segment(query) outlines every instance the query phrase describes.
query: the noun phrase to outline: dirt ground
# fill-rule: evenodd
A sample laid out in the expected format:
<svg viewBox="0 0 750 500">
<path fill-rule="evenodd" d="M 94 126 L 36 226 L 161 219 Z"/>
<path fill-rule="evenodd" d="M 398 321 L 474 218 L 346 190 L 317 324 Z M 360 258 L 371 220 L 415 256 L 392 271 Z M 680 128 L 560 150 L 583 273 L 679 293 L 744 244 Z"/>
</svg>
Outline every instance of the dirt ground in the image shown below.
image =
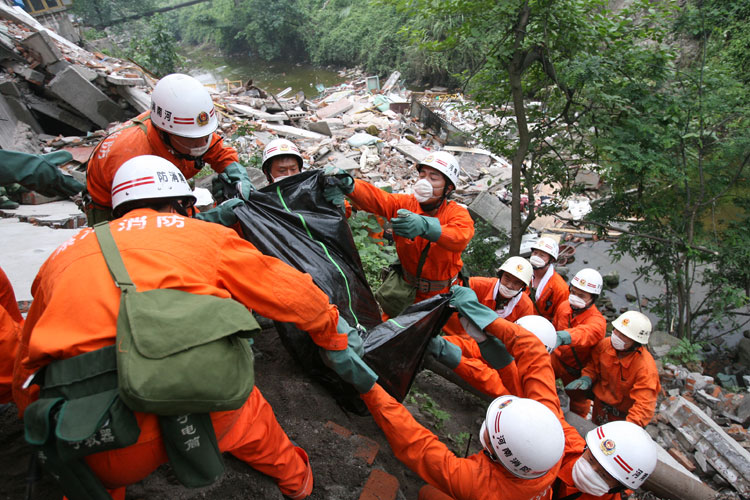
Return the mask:
<svg viewBox="0 0 750 500">
<path fill-rule="evenodd" d="M 315 484 L 311 500 L 358 500 L 372 469 L 381 469 L 397 478 L 400 486 L 399 500 L 416 499 L 423 481 L 399 462 L 393 455 L 383 434 L 369 415 L 360 416 L 344 411 L 323 387 L 303 373 L 282 346 L 274 329 L 266 329 L 256 340 L 256 383 L 272 406 L 280 423 L 292 440 L 308 452 L 312 464 Z M 470 454 L 479 450 L 480 445 L 476 435 L 484 414 L 485 402 L 429 371 L 422 371 L 405 402 L 411 412 L 421 423 L 439 434 L 444 442 L 462 456 L 468 444 Z M 225 455 L 226 470 L 224 476 L 212 486 L 199 489 L 188 489 L 181 486 L 172 475 L 168 465 L 164 465 L 143 481 L 128 488 L 127 499 L 197 499 L 202 498 L 283 500 L 282 496 L 271 480 L 230 456 Z M 55 500 L 63 497 L 54 482 L 46 475 L 34 482 L 31 496 L 26 496 L 30 448 L 24 443 L 22 423 L 18 420 L 15 408 L 11 406 L 0 413 L 0 500 L 42 499 Z M 356 435 L 363 436 L 376 442 L 379 449 L 372 465 L 355 455 L 361 442 Z M 344 427 L 355 435 L 347 438 L 332 431 L 330 421 Z"/>
</svg>

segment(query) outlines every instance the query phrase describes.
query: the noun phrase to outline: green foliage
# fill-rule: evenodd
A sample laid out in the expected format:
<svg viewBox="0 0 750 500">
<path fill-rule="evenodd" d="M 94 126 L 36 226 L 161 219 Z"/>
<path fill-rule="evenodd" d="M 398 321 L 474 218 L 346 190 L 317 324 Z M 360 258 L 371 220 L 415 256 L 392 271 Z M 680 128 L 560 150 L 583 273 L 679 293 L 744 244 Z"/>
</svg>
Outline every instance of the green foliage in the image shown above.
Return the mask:
<svg viewBox="0 0 750 500">
<path fill-rule="evenodd" d="M 456 435 L 449 434 L 446 438 L 453 443 L 452 451 L 459 457 L 464 457 L 466 452 L 466 448 L 471 438 L 471 433 L 467 432 L 461 432 Z"/>
<path fill-rule="evenodd" d="M 499 233 L 488 223 L 480 219 L 475 222 L 475 234 L 462 255 L 462 259 L 465 267 L 469 275 L 474 276 L 481 276 L 494 277 L 500 264 L 499 260 L 496 254 L 496 250 L 506 245 L 508 241 L 508 237 L 503 233 Z"/>
<path fill-rule="evenodd" d="M 447 422 L 451 419 L 451 415 L 447 412 L 441 409 L 438 404 L 429 395 L 416 391 L 412 391 L 407 398 L 407 402 L 417 406 L 422 413 L 428 415 L 432 418 L 434 427 L 438 431 L 442 429 Z"/>
<path fill-rule="evenodd" d="M 155 15 L 149 19 L 145 32 L 140 36 L 131 40 L 128 54 L 131 59 L 151 72 L 161 77 L 167 74 L 174 73 L 181 63 L 181 59 L 177 52 L 177 42 L 164 17 L 159 15 Z"/>
<path fill-rule="evenodd" d="M 349 218 L 349 223 L 368 283 L 373 290 L 380 286 L 381 282 L 380 276 L 381 270 L 389 265 L 394 259 L 396 254 L 395 247 L 383 244 L 384 240 L 372 238 L 371 233 L 377 234 L 383 230 L 375 216 L 363 211 L 358 211 Z"/>
<path fill-rule="evenodd" d="M 700 353 L 701 353 L 704 343 L 702 342 L 692 342 L 684 337 L 679 343 L 670 350 L 668 354 L 663 357 L 663 360 L 669 363 L 680 365 L 685 365 L 689 363 L 695 363 L 701 361 Z"/>
<path fill-rule="evenodd" d="M 153 0 L 76 0 L 73 4 L 71 8 L 72 13 L 83 21 L 83 24 L 87 26 L 96 26 L 107 25 L 113 21 L 127 16 L 144 12 L 154 8 L 154 4 Z"/>
</svg>

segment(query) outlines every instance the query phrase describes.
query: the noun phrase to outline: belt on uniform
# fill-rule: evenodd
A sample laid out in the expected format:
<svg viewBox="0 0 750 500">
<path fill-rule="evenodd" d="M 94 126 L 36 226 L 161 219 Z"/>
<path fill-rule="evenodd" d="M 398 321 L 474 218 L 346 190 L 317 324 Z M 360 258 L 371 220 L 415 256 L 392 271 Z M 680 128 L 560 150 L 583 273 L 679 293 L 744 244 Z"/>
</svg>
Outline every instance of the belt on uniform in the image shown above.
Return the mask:
<svg viewBox="0 0 750 500">
<path fill-rule="evenodd" d="M 612 415 L 619 418 L 624 418 L 628 416 L 628 411 L 621 411 L 614 407 L 603 402 L 600 403 L 604 412 Z"/>
<path fill-rule="evenodd" d="M 417 278 L 404 269 L 403 269 L 403 276 L 405 281 L 416 288 L 419 293 L 428 293 L 442 290 L 456 282 L 458 274 L 447 280 L 434 281 L 421 278 Z"/>
</svg>

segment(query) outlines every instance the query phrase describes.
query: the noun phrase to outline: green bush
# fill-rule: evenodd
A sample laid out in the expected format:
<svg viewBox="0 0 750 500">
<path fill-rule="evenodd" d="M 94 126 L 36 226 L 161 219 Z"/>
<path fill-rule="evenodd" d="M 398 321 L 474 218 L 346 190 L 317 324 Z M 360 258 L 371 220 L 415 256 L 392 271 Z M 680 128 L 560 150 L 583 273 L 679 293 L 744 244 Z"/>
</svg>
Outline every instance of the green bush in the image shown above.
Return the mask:
<svg viewBox="0 0 750 500">
<path fill-rule="evenodd" d="M 383 231 L 375 216 L 363 211 L 358 211 L 349 218 L 349 223 L 368 283 L 373 290 L 380 286 L 381 282 L 380 275 L 382 269 L 386 267 L 394 260 L 396 253 L 395 247 L 388 245 L 378 243 L 387 243 L 382 240 L 375 239 L 369 234 Z"/>
<path fill-rule="evenodd" d="M 676 344 L 663 359 L 667 362 L 680 365 L 684 365 L 689 363 L 693 363 L 701 361 L 701 358 L 699 354 L 702 350 L 704 342 L 692 342 L 686 338 L 682 338 L 677 346 Z"/>
<path fill-rule="evenodd" d="M 500 263 L 495 251 L 508 243 L 508 236 L 500 233 L 489 224 L 479 219 L 475 224 L 475 234 L 462 255 L 465 270 L 472 276 L 495 276 Z"/>
</svg>

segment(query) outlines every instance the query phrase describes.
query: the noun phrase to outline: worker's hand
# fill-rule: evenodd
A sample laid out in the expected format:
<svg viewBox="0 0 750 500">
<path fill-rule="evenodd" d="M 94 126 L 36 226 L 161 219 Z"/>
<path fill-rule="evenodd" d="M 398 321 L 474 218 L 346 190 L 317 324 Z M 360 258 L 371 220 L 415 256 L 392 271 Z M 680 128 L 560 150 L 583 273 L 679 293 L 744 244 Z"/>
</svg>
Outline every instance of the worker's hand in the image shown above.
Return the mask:
<svg viewBox="0 0 750 500">
<path fill-rule="evenodd" d="M 482 342 L 478 343 L 482 357 L 489 365 L 498 370 L 502 369 L 514 361 L 514 359 L 507 349 L 504 343 L 499 339 L 493 336 L 489 336 Z"/>
<path fill-rule="evenodd" d="M 392 225 L 394 234 L 407 238 L 412 238 L 420 236 L 434 242 L 440 238 L 441 232 L 441 226 L 438 218 L 419 215 L 406 209 L 399 209 L 397 212 L 397 217 L 390 220 Z"/>
<path fill-rule="evenodd" d="M 364 355 L 364 343 L 357 328 L 351 327 L 345 319 L 340 315 L 337 326 L 337 332 L 341 334 L 346 334 L 348 337 L 348 346 L 360 357 Z"/>
<path fill-rule="evenodd" d="M 354 189 L 354 179 L 349 173 L 333 165 L 329 165 L 324 169 L 325 183 L 323 194 L 324 198 L 330 203 L 336 206 L 344 207 L 345 196 L 352 193 Z"/>
<path fill-rule="evenodd" d="M 570 345 L 572 341 L 571 336 L 569 332 L 564 330 L 556 331 L 557 337 L 555 349 L 562 345 Z"/>
<path fill-rule="evenodd" d="M 351 347 L 347 347 L 347 349 L 339 351 L 326 350 L 322 350 L 321 355 L 324 363 L 341 377 L 341 379 L 355 387 L 360 394 L 364 394 L 372 389 L 378 377 L 372 369 L 357 355 Z"/>
<path fill-rule="evenodd" d="M 583 376 L 571 382 L 567 385 L 565 387 L 566 390 L 587 390 L 591 388 L 592 384 L 592 380 L 587 376 Z"/>
<path fill-rule="evenodd" d="M 237 198 L 232 198 L 211 209 L 199 213 L 195 215 L 195 218 L 204 221 L 218 223 L 223 225 L 229 227 L 238 222 L 238 217 L 233 210 L 239 206 L 244 206 L 245 202 Z"/>
<path fill-rule="evenodd" d="M 0 150 L 0 185 L 6 185 L 18 183 L 27 189 L 32 190 L 49 197 L 60 196 L 69 197 L 81 192 L 86 186 L 57 168 L 73 159 L 72 154 L 66 150 L 61 150 L 42 155 L 35 155 L 16 151 Z"/>
<path fill-rule="evenodd" d="M 497 313 L 488 307 L 483 305 L 479 302 L 475 293 L 471 288 L 454 285 L 451 289 L 452 295 L 450 299 L 450 305 L 457 309 L 461 315 L 467 318 L 481 330 L 484 330 L 487 326 L 498 318 Z"/>
<path fill-rule="evenodd" d="M 444 339 L 442 336 L 438 335 L 430 340 L 426 352 L 432 355 L 439 362 L 452 370 L 456 368 L 460 362 L 462 354 L 460 348 L 454 344 Z"/>
<path fill-rule="evenodd" d="M 224 169 L 223 174 L 225 174 L 230 183 L 236 183 L 242 199 L 249 200 L 250 194 L 255 188 L 248 175 L 247 170 L 244 166 L 237 162 L 233 162 Z"/>
</svg>

